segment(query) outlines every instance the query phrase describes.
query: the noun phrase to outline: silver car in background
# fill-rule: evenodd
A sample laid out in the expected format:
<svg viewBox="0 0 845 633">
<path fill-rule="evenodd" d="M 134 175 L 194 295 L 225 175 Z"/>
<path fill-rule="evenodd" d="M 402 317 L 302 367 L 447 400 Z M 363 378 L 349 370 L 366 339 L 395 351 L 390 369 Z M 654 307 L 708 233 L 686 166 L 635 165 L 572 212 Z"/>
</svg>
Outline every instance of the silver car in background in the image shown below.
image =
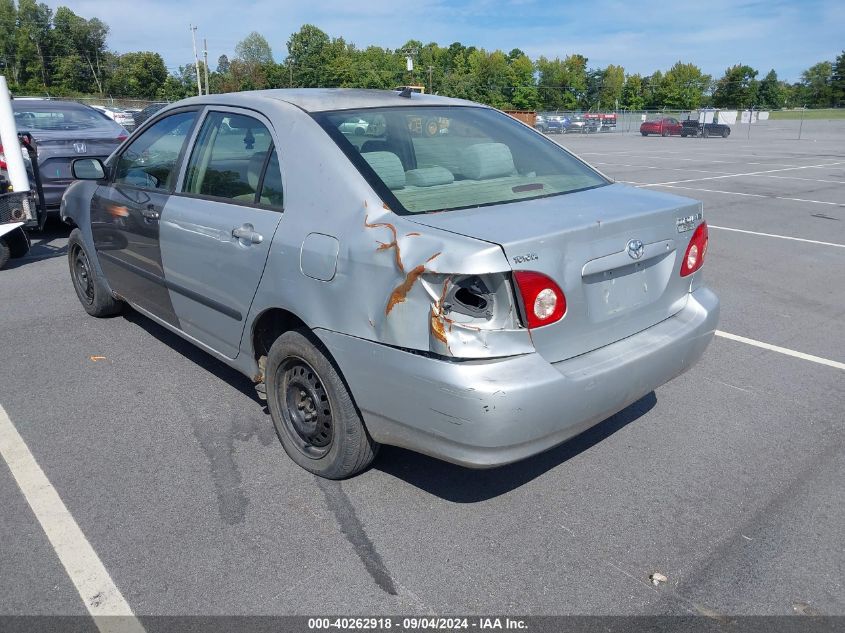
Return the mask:
<svg viewBox="0 0 845 633">
<path fill-rule="evenodd" d="M 69 240 L 70 276 L 81 303 L 94 317 L 115 314 L 127 304 L 248 376 L 265 397 L 281 443 L 294 462 L 323 477 L 342 479 L 367 468 L 381 443 L 399 445 L 466 466 L 489 467 L 512 462 L 551 448 L 628 406 L 696 363 L 713 337 L 719 315 L 719 300 L 703 283 L 701 270 L 709 240 L 699 201 L 616 184 L 549 139 L 499 111 L 470 102 L 434 96 L 375 91 L 314 89 L 249 92 L 192 98 L 171 105 L 155 115 L 105 164 L 84 158 L 73 165 L 78 179 L 63 197 L 62 218 L 76 226 Z M 439 134 L 424 134 L 429 121 L 436 121 Z"/>
</svg>

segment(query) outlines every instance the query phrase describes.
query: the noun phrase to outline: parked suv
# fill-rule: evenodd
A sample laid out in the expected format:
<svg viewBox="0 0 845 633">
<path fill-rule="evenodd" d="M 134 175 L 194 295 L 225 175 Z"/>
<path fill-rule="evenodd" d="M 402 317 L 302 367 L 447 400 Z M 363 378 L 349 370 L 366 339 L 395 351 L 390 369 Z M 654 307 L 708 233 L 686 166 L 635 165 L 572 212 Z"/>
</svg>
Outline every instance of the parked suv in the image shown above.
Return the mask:
<svg viewBox="0 0 845 633">
<path fill-rule="evenodd" d="M 74 225 L 68 248 L 70 278 L 82 306 L 92 316 L 114 315 L 128 305 L 248 376 L 264 395 L 283 448 L 297 464 L 321 476 L 341 479 L 369 465 L 381 443 L 400 445 L 466 466 L 489 467 L 519 460 L 557 445 L 631 404 L 694 364 L 713 338 L 720 305 L 701 277 L 708 239 L 700 201 L 614 183 L 552 141 L 498 110 L 457 99 L 386 91 L 312 89 L 247 92 L 191 98 L 166 107 L 107 161 L 84 159 L 74 163 L 75 182 L 64 196 L 62 216 Z M 437 120 L 437 135 L 411 122 Z M 360 119 L 368 122 L 366 135 L 355 134 Z"/>
</svg>

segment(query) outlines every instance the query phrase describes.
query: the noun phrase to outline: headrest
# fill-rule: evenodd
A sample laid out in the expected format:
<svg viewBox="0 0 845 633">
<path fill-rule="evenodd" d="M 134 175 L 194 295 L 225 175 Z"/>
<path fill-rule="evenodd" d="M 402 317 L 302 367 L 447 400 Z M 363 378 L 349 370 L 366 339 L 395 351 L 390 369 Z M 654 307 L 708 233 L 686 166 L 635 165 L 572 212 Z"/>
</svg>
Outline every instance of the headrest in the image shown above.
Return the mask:
<svg viewBox="0 0 845 633">
<path fill-rule="evenodd" d="M 406 183 L 405 172 L 398 156 L 392 152 L 380 151 L 362 153 L 361 155 L 389 189 L 393 190 L 403 188 Z"/>
<path fill-rule="evenodd" d="M 452 183 L 454 180 L 454 176 L 450 170 L 440 166 L 431 166 L 405 171 L 406 184 L 421 187 L 426 187 Z"/>
<path fill-rule="evenodd" d="M 249 185 L 253 190 L 257 190 L 259 183 L 261 172 L 267 155 L 267 151 L 262 152 L 255 152 L 252 156 L 248 165 L 247 172 L 247 180 Z"/>
<path fill-rule="evenodd" d="M 480 180 L 510 175 L 515 171 L 512 155 L 508 146 L 502 143 L 478 143 L 465 148 L 461 153 L 461 173 L 467 179 Z"/>
</svg>

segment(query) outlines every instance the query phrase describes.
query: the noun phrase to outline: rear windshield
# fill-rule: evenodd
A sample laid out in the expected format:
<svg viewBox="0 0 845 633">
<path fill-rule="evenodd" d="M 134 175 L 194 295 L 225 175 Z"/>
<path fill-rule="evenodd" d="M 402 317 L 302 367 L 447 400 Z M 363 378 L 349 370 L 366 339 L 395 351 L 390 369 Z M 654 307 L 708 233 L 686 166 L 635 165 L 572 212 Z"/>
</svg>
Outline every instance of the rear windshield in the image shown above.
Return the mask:
<svg viewBox="0 0 845 633">
<path fill-rule="evenodd" d="M 29 104 L 21 101 L 13 101 L 13 108 L 17 127 L 22 130 L 76 130 L 102 127 L 109 118 L 104 114 L 92 108 L 57 103 L 45 102 Z"/>
<path fill-rule="evenodd" d="M 400 213 L 420 213 L 468 208 L 564 194 L 608 184 L 606 179 L 555 143 L 499 111 L 477 107 L 426 107 L 420 106 L 320 113 L 314 117 L 336 142 L 392 209 Z"/>
</svg>

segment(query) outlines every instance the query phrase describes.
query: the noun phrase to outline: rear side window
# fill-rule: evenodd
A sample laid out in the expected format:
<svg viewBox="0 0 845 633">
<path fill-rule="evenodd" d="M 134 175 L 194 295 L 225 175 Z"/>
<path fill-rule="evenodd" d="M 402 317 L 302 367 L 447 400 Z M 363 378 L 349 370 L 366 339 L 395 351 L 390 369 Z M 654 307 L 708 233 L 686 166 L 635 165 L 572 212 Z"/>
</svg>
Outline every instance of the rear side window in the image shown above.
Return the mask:
<svg viewBox="0 0 845 633">
<path fill-rule="evenodd" d="M 406 106 L 402 107 L 320 113 L 314 116 L 391 208 L 400 213 L 422 213 L 508 203 L 521 200 L 565 194 L 607 184 L 606 179 L 555 143 L 501 112 L 481 107 Z"/>
<path fill-rule="evenodd" d="M 271 135 L 266 126 L 255 118 L 235 113 L 211 112 L 205 119 L 190 158 L 182 192 L 191 194 L 250 203 L 259 202 L 276 205 L 270 200 L 278 200 L 281 204 L 281 179 L 277 157 L 275 161 L 275 171 L 269 171 L 267 182 L 262 192 L 262 175 L 273 152 Z"/>
<path fill-rule="evenodd" d="M 174 186 L 178 171 L 176 165 L 183 146 L 196 117 L 196 111 L 179 113 L 168 116 L 156 122 L 135 139 L 119 157 L 116 166 L 115 183 L 160 190 L 170 190 Z"/>
</svg>

